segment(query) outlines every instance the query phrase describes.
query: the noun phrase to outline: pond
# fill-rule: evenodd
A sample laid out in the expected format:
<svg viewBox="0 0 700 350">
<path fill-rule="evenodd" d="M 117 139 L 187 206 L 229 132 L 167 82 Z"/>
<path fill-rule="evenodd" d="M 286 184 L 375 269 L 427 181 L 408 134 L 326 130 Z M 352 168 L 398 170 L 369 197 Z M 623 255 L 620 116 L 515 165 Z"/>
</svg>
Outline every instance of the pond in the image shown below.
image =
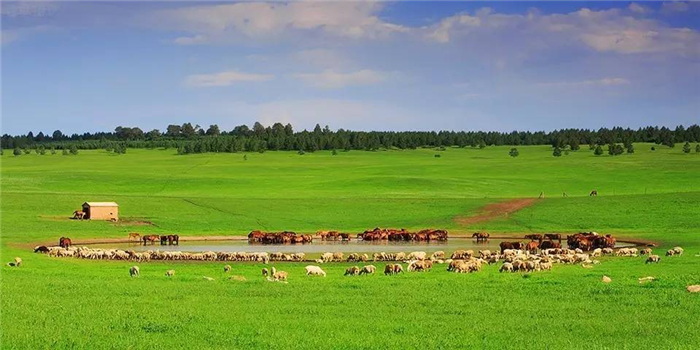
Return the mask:
<svg viewBox="0 0 700 350">
<path fill-rule="evenodd" d="M 95 248 L 112 249 L 116 248 L 125 250 L 142 251 L 150 250 L 171 251 L 202 252 L 210 251 L 219 252 L 269 252 L 317 254 L 327 252 L 359 253 L 424 251 L 428 253 L 438 251 L 452 252 L 459 249 L 472 250 L 498 250 L 500 242 L 507 241 L 514 241 L 518 239 L 491 239 L 482 243 L 470 238 L 450 238 L 446 241 L 415 242 L 371 241 L 354 240 L 348 241 L 323 241 L 315 239 L 313 243 L 305 244 L 251 244 L 246 240 L 198 241 L 181 241 L 179 246 L 162 246 L 158 244 L 144 246 L 137 243 L 126 243 L 92 244 L 91 247 Z M 633 246 L 633 244 L 618 241 L 616 247 L 624 247 Z M 526 242 L 527 240 L 519 239 L 521 241 Z"/>
</svg>

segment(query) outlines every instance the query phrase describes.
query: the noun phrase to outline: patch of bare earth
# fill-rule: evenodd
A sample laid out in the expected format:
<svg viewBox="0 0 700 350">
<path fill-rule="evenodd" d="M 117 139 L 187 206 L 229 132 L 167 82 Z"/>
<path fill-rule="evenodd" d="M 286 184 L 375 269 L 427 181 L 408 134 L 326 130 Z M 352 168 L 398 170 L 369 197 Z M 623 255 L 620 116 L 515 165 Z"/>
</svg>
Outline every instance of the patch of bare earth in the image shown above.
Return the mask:
<svg viewBox="0 0 700 350">
<path fill-rule="evenodd" d="M 519 198 L 496 203 L 489 204 L 481 208 L 476 215 L 468 216 L 458 216 L 454 218 L 455 222 L 466 226 L 489 221 L 500 218 L 507 217 L 511 214 L 536 203 L 539 200 L 535 198 Z"/>
</svg>

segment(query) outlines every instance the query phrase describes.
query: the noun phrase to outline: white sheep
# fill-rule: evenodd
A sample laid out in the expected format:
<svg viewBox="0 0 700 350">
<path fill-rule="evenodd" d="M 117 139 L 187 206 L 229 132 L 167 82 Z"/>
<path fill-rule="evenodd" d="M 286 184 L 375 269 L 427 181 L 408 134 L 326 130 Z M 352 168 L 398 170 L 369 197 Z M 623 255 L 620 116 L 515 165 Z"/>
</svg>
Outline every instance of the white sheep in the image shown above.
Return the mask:
<svg viewBox="0 0 700 350">
<path fill-rule="evenodd" d="M 326 277 L 326 272 L 322 270 L 319 266 L 310 265 L 305 267 L 307 277 L 309 275 L 319 275 L 325 277 Z"/>
</svg>

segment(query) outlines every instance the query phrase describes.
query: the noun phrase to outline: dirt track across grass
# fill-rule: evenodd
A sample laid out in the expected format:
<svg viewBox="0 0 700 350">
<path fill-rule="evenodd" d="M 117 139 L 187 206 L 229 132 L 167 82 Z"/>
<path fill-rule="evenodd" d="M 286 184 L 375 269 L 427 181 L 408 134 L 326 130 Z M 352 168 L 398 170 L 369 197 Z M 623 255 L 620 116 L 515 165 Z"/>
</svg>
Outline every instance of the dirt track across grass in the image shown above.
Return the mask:
<svg viewBox="0 0 700 350">
<path fill-rule="evenodd" d="M 536 203 L 539 200 L 535 198 L 519 198 L 501 202 L 489 204 L 481 208 L 476 215 L 470 216 L 459 216 L 455 217 L 455 222 L 465 226 L 488 221 L 503 217 L 508 217 L 511 213 L 516 212 L 522 209 L 530 206 Z"/>
</svg>

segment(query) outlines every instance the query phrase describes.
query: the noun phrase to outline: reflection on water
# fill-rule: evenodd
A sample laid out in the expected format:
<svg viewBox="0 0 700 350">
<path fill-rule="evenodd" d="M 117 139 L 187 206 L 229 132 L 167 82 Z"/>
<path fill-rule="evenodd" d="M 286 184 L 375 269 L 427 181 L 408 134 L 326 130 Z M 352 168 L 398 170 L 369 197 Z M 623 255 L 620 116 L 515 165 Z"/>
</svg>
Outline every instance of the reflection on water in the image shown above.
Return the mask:
<svg viewBox="0 0 700 350">
<path fill-rule="evenodd" d="M 158 244 L 145 246 L 134 243 L 108 244 L 96 244 L 90 246 L 96 248 L 116 248 L 126 250 L 142 251 L 149 250 L 198 252 L 210 251 L 219 252 L 272 252 L 295 253 L 352 252 L 360 253 L 425 251 L 430 252 L 441 250 L 450 252 L 460 249 L 482 250 L 484 249 L 495 250 L 499 249 L 499 244 L 504 240 L 498 239 L 491 239 L 482 243 L 469 238 L 449 238 L 448 241 L 412 242 L 366 241 L 321 241 L 316 239 L 312 244 L 272 244 L 268 245 L 250 244 L 246 240 L 226 241 L 181 241 L 179 246 L 162 246 Z M 618 242 L 618 247 L 629 246 L 628 244 Z"/>
</svg>

